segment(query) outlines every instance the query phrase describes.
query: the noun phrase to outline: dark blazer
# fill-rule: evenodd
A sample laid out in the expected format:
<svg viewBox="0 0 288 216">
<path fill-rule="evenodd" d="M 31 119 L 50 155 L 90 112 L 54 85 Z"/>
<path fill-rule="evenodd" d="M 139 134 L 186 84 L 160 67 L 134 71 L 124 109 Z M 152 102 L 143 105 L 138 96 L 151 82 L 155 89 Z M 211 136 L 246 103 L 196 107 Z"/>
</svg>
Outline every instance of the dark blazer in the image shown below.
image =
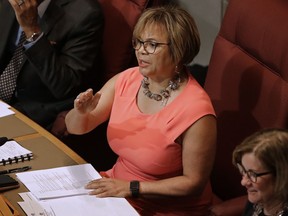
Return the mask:
<svg viewBox="0 0 288 216">
<path fill-rule="evenodd" d="M 59 112 L 65 110 L 72 108 L 74 99 L 79 92 L 84 90 L 89 87 L 99 88 L 102 75 L 96 68 L 100 68 L 100 54 L 102 41 L 103 23 L 104 23 L 103 16 L 99 3 L 95 0 L 52 0 L 40 22 L 40 26 L 45 35 L 30 48 L 25 51 L 25 58 L 18 77 L 15 95 L 10 104 L 44 127 L 50 125 L 54 120 Z M 4 69 L 10 60 L 12 52 L 9 49 L 15 40 L 17 32 L 18 26 L 12 7 L 7 0 L 0 0 L 0 74 Z"/>
</svg>

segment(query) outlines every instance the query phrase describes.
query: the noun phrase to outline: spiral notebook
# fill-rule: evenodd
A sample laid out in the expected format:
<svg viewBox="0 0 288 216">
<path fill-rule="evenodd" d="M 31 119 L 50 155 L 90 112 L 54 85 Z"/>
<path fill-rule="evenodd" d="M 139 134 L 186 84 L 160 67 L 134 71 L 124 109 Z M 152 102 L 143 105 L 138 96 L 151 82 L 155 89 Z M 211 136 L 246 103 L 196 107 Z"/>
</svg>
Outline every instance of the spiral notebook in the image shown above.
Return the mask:
<svg viewBox="0 0 288 216">
<path fill-rule="evenodd" d="M 15 141 L 13 140 L 9 140 L 0 146 L 0 165 L 4 165 L 9 164 L 21 162 L 33 159 L 33 153 L 29 150 L 25 148 Z"/>
</svg>

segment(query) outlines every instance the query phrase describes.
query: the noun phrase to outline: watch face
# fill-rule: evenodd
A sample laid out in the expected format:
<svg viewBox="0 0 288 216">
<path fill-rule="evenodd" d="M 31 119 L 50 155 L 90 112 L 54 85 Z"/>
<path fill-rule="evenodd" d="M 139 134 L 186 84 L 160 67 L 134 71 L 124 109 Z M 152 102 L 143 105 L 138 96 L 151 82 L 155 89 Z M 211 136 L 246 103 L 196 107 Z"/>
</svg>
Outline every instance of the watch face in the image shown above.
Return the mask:
<svg viewBox="0 0 288 216">
<path fill-rule="evenodd" d="M 131 181 L 130 184 L 130 190 L 133 198 L 134 197 L 138 197 L 139 195 L 139 181 Z"/>
</svg>

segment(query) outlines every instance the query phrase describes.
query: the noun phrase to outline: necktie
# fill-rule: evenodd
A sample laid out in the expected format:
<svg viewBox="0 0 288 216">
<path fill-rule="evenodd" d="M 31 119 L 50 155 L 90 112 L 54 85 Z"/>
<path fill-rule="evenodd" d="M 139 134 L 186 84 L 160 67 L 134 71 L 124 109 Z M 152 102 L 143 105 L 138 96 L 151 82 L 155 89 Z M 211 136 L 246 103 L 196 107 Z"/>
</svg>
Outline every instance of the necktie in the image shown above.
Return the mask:
<svg viewBox="0 0 288 216">
<path fill-rule="evenodd" d="M 9 63 L 8 64 L 0 77 L 0 99 L 8 103 L 9 103 L 11 99 L 16 86 L 16 81 L 18 74 L 20 71 L 21 64 L 23 60 L 23 44 L 25 40 L 25 35 L 23 31 L 22 31 L 19 42 Z"/>
</svg>

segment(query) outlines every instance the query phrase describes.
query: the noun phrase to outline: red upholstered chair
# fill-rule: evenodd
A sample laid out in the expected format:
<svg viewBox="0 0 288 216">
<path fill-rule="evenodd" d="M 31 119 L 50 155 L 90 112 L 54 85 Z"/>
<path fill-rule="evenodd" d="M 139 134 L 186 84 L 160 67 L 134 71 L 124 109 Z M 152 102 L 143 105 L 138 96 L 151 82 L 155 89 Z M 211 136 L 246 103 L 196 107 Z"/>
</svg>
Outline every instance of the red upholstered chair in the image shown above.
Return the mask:
<svg viewBox="0 0 288 216">
<path fill-rule="evenodd" d="M 218 148 L 214 167 L 211 178 L 213 191 L 218 198 L 218 204 L 212 208 L 214 215 L 235 216 L 240 215 L 246 201 L 245 190 L 240 183 L 241 177 L 236 169 L 232 164 L 232 151 L 243 139 L 259 129 L 273 127 L 288 128 L 288 45 L 287 41 L 288 35 L 287 21 L 288 17 L 288 0 L 230 0 L 220 31 L 215 41 L 204 87 L 212 99 L 218 118 Z M 238 197 L 235 201 L 230 199 Z"/>
</svg>

